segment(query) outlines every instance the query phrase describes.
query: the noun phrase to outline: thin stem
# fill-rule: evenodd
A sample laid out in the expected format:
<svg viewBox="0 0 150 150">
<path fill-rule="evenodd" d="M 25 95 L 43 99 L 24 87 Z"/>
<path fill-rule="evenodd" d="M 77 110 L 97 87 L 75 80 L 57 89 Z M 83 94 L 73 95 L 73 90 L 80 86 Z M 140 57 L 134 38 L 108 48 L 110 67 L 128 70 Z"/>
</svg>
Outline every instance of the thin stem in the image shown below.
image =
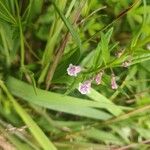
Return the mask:
<svg viewBox="0 0 150 150">
<path fill-rule="evenodd" d="M 56 22 L 54 21 L 52 25 L 52 27 L 49 34 L 48 39 L 44 52 L 42 60 L 43 69 L 42 70 L 40 76 L 38 80 L 38 84 L 41 84 L 44 80 L 46 76 L 46 74 L 48 70 L 50 63 L 51 60 L 53 56 L 52 54 L 59 35 L 64 25 L 64 22 L 60 19 L 58 20 L 57 18 Z M 72 10 L 72 9 L 75 4 L 76 0 L 72 0 L 67 11 L 65 15 L 66 18 L 68 18 Z M 64 3 L 63 5 L 65 5 Z M 53 36 L 52 34 L 53 32 Z"/>
<path fill-rule="evenodd" d="M 46 90 L 48 90 L 50 86 L 51 82 L 52 79 L 57 66 L 59 62 L 61 57 L 62 57 L 65 47 L 69 38 L 69 34 L 68 32 L 65 36 L 61 45 L 56 56 L 54 58 L 54 62 L 53 60 L 52 67 L 51 65 L 47 75 L 46 82 Z"/>
<path fill-rule="evenodd" d="M 150 144 L 150 140 L 147 140 L 143 141 L 139 143 L 133 143 L 119 148 L 113 149 L 116 150 L 129 150 L 131 148 L 135 148 L 140 145 L 145 144 Z"/>
<path fill-rule="evenodd" d="M 4 30 L 3 31 L 2 27 L 0 27 L 0 31 L 3 44 L 6 57 L 6 62 L 7 66 L 10 66 L 10 56 L 8 47 L 7 42 L 5 37 Z"/>
<path fill-rule="evenodd" d="M 91 13 L 85 18 L 81 20 L 78 24 L 79 26 L 81 24 L 91 17 L 96 13 L 101 10 L 107 8 L 107 6 L 102 6 L 104 7 L 101 7 L 95 10 Z"/>
<path fill-rule="evenodd" d="M 16 7 L 18 19 L 19 28 L 20 34 L 20 41 L 21 51 L 20 56 L 21 54 L 21 63 L 20 61 L 21 65 L 21 69 L 24 68 L 24 56 L 25 58 L 24 54 L 25 56 L 24 43 L 24 38 L 23 33 L 21 20 L 20 15 L 19 8 L 17 0 L 15 0 Z"/>
<path fill-rule="evenodd" d="M 38 60 L 40 60 L 40 59 L 37 55 L 32 49 L 26 39 L 23 41 L 25 41 L 25 45 L 26 45 L 30 53 Z"/>
<path fill-rule="evenodd" d="M 64 37 L 61 44 L 60 43 L 60 47 L 59 47 L 56 55 L 53 60 L 54 60 L 48 71 L 48 73 L 46 79 L 46 90 L 48 90 L 50 86 L 51 82 L 52 79 L 55 72 L 57 66 L 62 56 L 66 46 L 69 39 L 70 34 L 68 31 Z M 81 11 L 85 3 L 82 2 L 80 5 L 80 6 L 77 10 L 74 17 L 73 24 L 77 24 L 76 23 L 79 18 Z"/>
<path fill-rule="evenodd" d="M 104 122 L 105 123 L 101 123 L 102 127 L 104 125 L 106 125 L 114 123 L 127 119 L 136 115 L 145 111 L 149 110 L 150 109 L 150 105 L 148 105 L 137 109 L 125 114 L 121 115 L 116 118 L 114 118 Z"/>
</svg>

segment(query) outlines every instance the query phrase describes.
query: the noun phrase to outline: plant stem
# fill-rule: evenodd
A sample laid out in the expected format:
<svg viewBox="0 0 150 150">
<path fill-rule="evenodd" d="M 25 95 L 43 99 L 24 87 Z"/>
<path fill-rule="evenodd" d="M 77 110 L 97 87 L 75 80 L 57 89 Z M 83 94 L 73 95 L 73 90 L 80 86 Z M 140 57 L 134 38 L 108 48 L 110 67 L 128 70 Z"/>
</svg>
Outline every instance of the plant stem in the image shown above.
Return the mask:
<svg viewBox="0 0 150 150">
<path fill-rule="evenodd" d="M 15 0 L 16 7 L 18 19 L 19 28 L 20 34 L 20 42 L 21 50 L 21 54 L 20 52 L 21 57 L 20 64 L 21 62 L 20 66 L 21 64 L 21 69 L 24 68 L 24 56 L 25 58 L 24 54 L 25 56 L 24 43 L 24 38 L 23 34 L 22 25 L 21 21 L 19 8 L 17 0 Z"/>
</svg>

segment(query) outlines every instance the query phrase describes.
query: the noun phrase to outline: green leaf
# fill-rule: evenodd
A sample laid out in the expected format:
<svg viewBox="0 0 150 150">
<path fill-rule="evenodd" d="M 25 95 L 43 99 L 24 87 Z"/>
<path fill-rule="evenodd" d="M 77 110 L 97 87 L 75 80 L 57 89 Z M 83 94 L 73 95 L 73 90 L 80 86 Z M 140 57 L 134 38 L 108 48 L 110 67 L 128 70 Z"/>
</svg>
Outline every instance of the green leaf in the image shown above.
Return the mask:
<svg viewBox="0 0 150 150">
<path fill-rule="evenodd" d="M 36 89 L 37 93 L 37 96 L 34 91 L 34 90 L 31 85 L 29 85 L 23 82 L 11 77 L 9 77 L 9 79 L 7 81 L 7 85 L 10 91 L 16 96 L 31 103 L 33 103 L 43 107 L 51 109 L 56 111 L 60 111 L 76 115 L 87 117 L 95 119 L 107 120 L 113 116 L 101 110 L 95 109 L 93 108 L 106 108 L 107 106 L 108 105 L 98 102 L 96 102 L 84 99 L 76 98 L 59 94 L 58 93 L 48 92 L 44 90 L 38 89 Z"/>
<path fill-rule="evenodd" d="M 99 42 L 96 48 L 95 53 L 93 58 L 93 62 L 94 68 L 96 68 L 102 64 L 101 53 L 101 47 L 100 42 Z"/>
<path fill-rule="evenodd" d="M 102 53 L 102 57 L 106 66 L 107 62 L 109 62 L 110 58 L 110 54 L 109 45 L 110 39 L 112 35 L 113 32 L 113 28 L 110 28 L 105 35 L 102 33 L 101 34 L 101 45 Z"/>
<path fill-rule="evenodd" d="M 149 51 L 145 51 L 145 54 L 144 52 L 137 55 L 133 57 L 131 64 L 133 65 L 134 64 L 139 63 L 150 60 L 150 52 Z"/>
<path fill-rule="evenodd" d="M 107 44 L 109 44 L 113 31 L 113 27 L 109 29 L 105 35 L 107 42 Z"/>
<path fill-rule="evenodd" d="M 102 53 L 102 57 L 104 61 L 105 65 L 107 65 L 105 64 L 109 61 L 110 57 L 110 53 L 108 49 L 108 45 L 106 37 L 102 32 L 101 35 L 101 45 Z"/>
<path fill-rule="evenodd" d="M 103 131 L 93 128 L 91 129 L 84 132 L 83 131 L 83 135 L 85 135 L 87 137 L 98 141 L 102 141 L 108 143 L 108 142 L 111 143 L 112 142 L 118 145 L 122 145 L 125 144 L 121 141 L 120 137 L 117 136 L 111 133 Z"/>
<path fill-rule="evenodd" d="M 94 68 L 100 67 L 99 66 L 102 64 L 103 60 L 105 65 L 108 64 L 106 63 L 110 61 L 110 55 L 109 44 L 112 33 L 113 32 L 113 28 L 110 28 L 106 34 L 105 34 L 101 32 L 101 41 L 99 42 L 95 51 L 95 56 L 94 54 L 93 62 Z"/>
<path fill-rule="evenodd" d="M 53 145 L 43 132 L 38 126 L 32 119 L 17 102 L 13 99 L 12 101 L 15 109 L 22 119 L 26 124 L 29 128 L 31 132 L 43 148 L 45 150 L 49 149 L 54 150 L 56 150 L 55 146 Z"/>
<path fill-rule="evenodd" d="M 32 19 L 38 14 L 41 12 L 43 4 L 43 0 L 29 0 L 29 2 L 28 6 L 27 6 L 25 11 L 24 12 L 22 19 L 23 17 L 23 19 L 26 23 L 30 21 L 32 20 L 30 19 Z"/>
<path fill-rule="evenodd" d="M 34 77 L 34 73 L 25 67 L 23 69 L 22 67 L 22 72 L 28 75 L 32 83 L 33 88 L 35 92 L 35 94 L 37 94 L 36 87 L 36 82 Z"/>
<path fill-rule="evenodd" d="M 80 76 L 81 75 L 77 76 L 78 77 L 74 78 L 73 82 L 69 85 L 66 92 L 65 91 L 65 95 L 67 95 L 73 91 L 77 86 L 78 88 L 78 85 L 83 79 L 82 75 Z"/>
<path fill-rule="evenodd" d="M 20 116 L 25 123 L 28 127 L 31 132 L 36 139 L 43 148 L 45 150 L 49 150 L 47 149 L 53 150 L 57 150 L 56 148 L 50 141 L 46 136 L 44 133 L 34 121 L 21 106 L 13 97 L 9 92 L 5 86 L 2 81 L 0 81 L 0 85 L 2 88 L 6 93 L 9 99 L 12 103 L 16 111 Z"/>
<path fill-rule="evenodd" d="M 136 127 L 138 126 L 134 127 L 134 129 L 138 132 L 139 132 L 140 135 L 146 139 L 150 139 L 150 129 L 146 129 L 141 127 Z"/>
<path fill-rule="evenodd" d="M 100 106 L 101 104 L 105 104 L 106 109 L 114 115 L 117 116 L 122 113 L 123 113 L 122 109 L 118 106 L 114 104 L 108 99 L 104 96 L 95 90 L 93 89 L 90 90 L 92 91 L 88 94 L 88 98 L 89 97 L 94 100 L 100 102 Z"/>
<path fill-rule="evenodd" d="M 10 55 L 8 46 L 6 38 L 7 37 L 5 31 L 4 29 L 3 31 L 3 26 L 0 25 L 0 36 L 2 39 L 3 47 L 5 48 L 3 48 L 6 58 L 6 60 L 7 68 L 10 64 Z"/>
<path fill-rule="evenodd" d="M 65 16 L 59 9 L 55 3 L 56 2 L 52 2 L 53 5 L 55 9 L 61 18 L 68 29 L 76 42 L 81 52 L 82 47 L 81 46 L 81 41 L 79 36 L 71 24 L 67 19 Z"/>
</svg>

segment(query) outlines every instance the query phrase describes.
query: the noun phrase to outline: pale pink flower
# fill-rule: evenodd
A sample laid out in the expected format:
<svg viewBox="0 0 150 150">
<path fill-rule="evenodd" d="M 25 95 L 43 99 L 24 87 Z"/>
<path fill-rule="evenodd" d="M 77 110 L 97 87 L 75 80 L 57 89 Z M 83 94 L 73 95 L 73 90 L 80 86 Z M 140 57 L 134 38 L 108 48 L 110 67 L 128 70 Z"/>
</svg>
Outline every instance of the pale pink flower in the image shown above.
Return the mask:
<svg viewBox="0 0 150 150">
<path fill-rule="evenodd" d="M 102 71 L 95 76 L 95 80 L 97 85 L 101 84 L 102 79 L 103 71 Z"/>
<path fill-rule="evenodd" d="M 90 93 L 91 85 L 91 80 L 88 80 L 82 83 L 79 83 L 79 88 L 78 89 L 81 94 L 86 94 Z"/>
<path fill-rule="evenodd" d="M 68 75 L 73 76 L 77 76 L 78 73 L 81 72 L 81 67 L 79 66 L 77 66 L 70 64 L 68 68 L 67 67 L 67 71 Z"/>
<path fill-rule="evenodd" d="M 117 89 L 118 87 L 117 82 L 116 84 L 116 79 L 114 75 L 112 75 L 111 81 L 111 85 L 112 89 Z"/>
<path fill-rule="evenodd" d="M 132 62 L 126 61 L 122 63 L 122 66 L 127 68 L 127 67 L 131 65 L 131 63 Z"/>
<path fill-rule="evenodd" d="M 120 51 L 116 53 L 116 56 L 119 58 L 122 56 L 123 52 Z"/>
<path fill-rule="evenodd" d="M 115 54 L 119 59 L 121 56 L 122 56 L 125 50 L 125 48 L 124 48 L 120 50 Z"/>
</svg>

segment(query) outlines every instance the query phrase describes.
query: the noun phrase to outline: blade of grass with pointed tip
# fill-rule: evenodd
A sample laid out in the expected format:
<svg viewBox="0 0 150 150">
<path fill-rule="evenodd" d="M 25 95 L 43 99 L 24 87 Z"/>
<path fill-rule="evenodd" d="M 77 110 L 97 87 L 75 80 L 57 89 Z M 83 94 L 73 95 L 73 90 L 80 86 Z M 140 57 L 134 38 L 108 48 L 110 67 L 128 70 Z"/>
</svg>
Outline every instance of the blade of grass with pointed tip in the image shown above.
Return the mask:
<svg viewBox="0 0 150 150">
<path fill-rule="evenodd" d="M 108 99 L 104 96 L 100 94 L 100 93 L 93 89 L 90 90 L 92 91 L 88 94 L 88 98 L 89 97 L 94 100 L 100 102 L 100 105 L 102 102 L 103 104 L 104 102 L 107 107 L 108 111 L 112 113 L 113 115 L 117 116 L 122 113 L 123 113 L 122 109 L 118 106 L 114 104 Z"/>
<path fill-rule="evenodd" d="M 107 32 L 106 34 L 101 33 L 101 42 L 102 56 L 103 59 L 105 64 L 110 60 L 110 54 L 109 45 L 110 39 L 112 35 L 113 31 L 113 28 L 110 28 Z"/>
<path fill-rule="evenodd" d="M 59 9 L 55 3 L 56 2 L 52 2 L 53 5 L 55 9 L 61 18 L 68 29 L 76 42 L 76 43 L 78 46 L 81 52 L 82 47 L 81 49 L 81 41 L 79 36 L 71 24 L 67 19 L 65 16 Z"/>
<path fill-rule="evenodd" d="M 96 109 L 93 108 L 103 108 L 103 109 L 108 107 L 108 104 L 104 103 L 96 102 L 84 99 L 76 98 L 70 96 L 66 96 L 61 94 L 50 92 L 43 90 L 37 88 L 37 95 L 36 95 L 32 86 L 25 83 L 14 78 L 10 77 L 7 81 L 7 85 L 10 91 L 16 96 L 31 103 L 33 103 L 40 106 L 51 109 L 56 111 L 60 111 L 75 115 L 87 117 L 95 119 L 106 120 L 112 117 L 109 113 Z M 109 105 L 110 107 L 112 106 L 110 105 Z"/>
</svg>

